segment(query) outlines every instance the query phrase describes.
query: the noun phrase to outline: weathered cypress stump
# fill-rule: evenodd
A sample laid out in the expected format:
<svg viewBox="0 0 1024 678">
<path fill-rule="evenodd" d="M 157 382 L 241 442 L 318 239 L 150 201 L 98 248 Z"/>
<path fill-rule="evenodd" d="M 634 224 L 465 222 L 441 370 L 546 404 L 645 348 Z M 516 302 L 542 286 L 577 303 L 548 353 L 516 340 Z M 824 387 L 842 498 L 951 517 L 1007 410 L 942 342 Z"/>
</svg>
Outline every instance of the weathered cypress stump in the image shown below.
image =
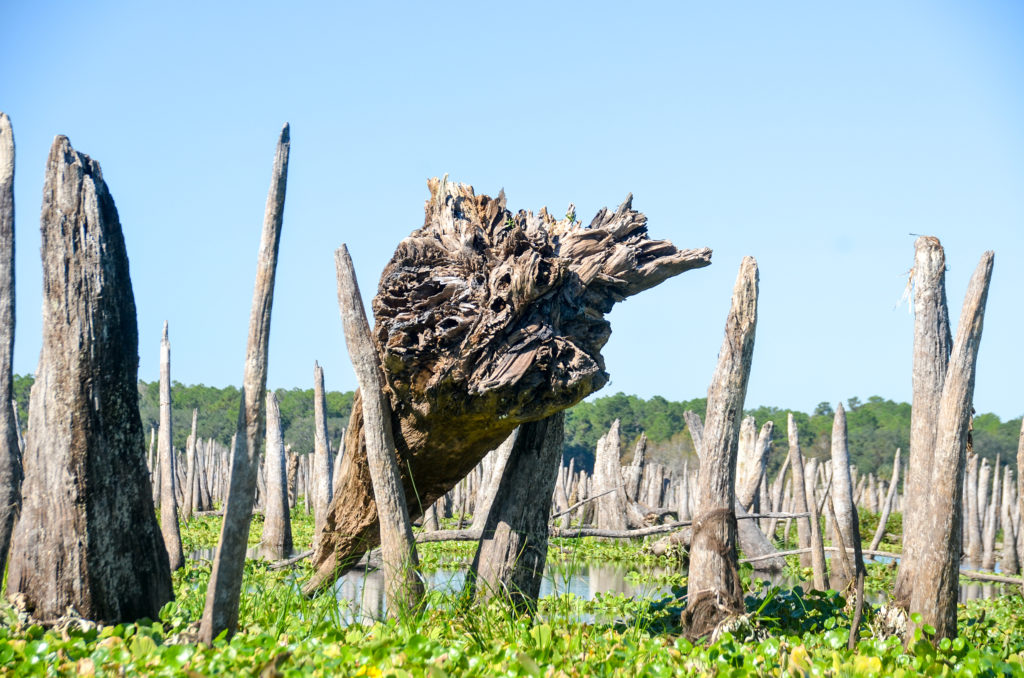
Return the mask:
<svg viewBox="0 0 1024 678">
<path fill-rule="evenodd" d="M 145 460 L 145 442 L 138 406 L 138 336 L 127 254 L 114 202 L 103 180 L 99 164 L 74 150 L 66 137 L 56 137 L 47 162 L 41 223 L 44 293 L 42 350 L 29 406 L 30 433 L 25 456 L 24 502 L 13 537 L 8 574 L 8 591 L 23 594 L 26 605 L 37 618 L 50 619 L 64 615 L 70 606 L 85 618 L 110 623 L 157 617 L 160 609 L 172 596 L 170 569 L 155 516 Z"/>
<path fill-rule="evenodd" d="M 15 281 L 14 258 L 15 245 L 14 222 L 14 184 L 15 152 L 12 128 L 8 116 L 0 111 L 0 572 L 4 572 L 12 533 L 20 502 L 20 490 L 22 478 L 21 450 L 15 409 L 11 405 L 13 397 L 13 353 L 15 326 Z"/>
<path fill-rule="evenodd" d="M 535 610 L 545 565 L 548 543 L 548 516 L 563 445 L 564 413 L 559 412 L 546 419 L 521 425 L 515 435 L 513 448 L 501 475 L 497 492 L 491 504 L 471 569 L 470 580 L 478 599 L 486 600 L 495 597 L 508 599 L 517 611 L 531 613 Z"/>
<path fill-rule="evenodd" d="M 392 407 L 393 430 L 406 493 L 412 517 L 448 491 L 520 424 L 545 418 L 576 403 L 608 381 L 600 351 L 611 331 L 604 316 L 615 303 L 687 270 L 710 264 L 710 250 L 678 250 L 668 242 L 648 239 L 645 216 L 631 208 L 631 197 L 613 213 L 603 209 L 586 229 L 571 216 L 557 221 L 547 213 L 508 212 L 503 193 L 496 198 L 475 195 L 471 186 L 431 179 L 424 226 L 403 241 L 384 271 L 373 304 L 375 338 Z M 341 484 L 313 557 L 317 571 L 306 587 L 307 594 L 329 584 L 380 538 L 362 436 L 361 407 L 356 402 L 347 432 Z"/>
<path fill-rule="evenodd" d="M 835 409 L 831 440 L 831 456 L 833 484 L 831 493 L 835 518 L 834 531 L 839 533 L 834 543 L 842 543 L 851 548 L 861 543 L 856 516 L 856 509 L 853 502 L 853 491 L 850 470 L 846 415 L 844 405 L 840 402 Z M 856 563 L 848 573 L 851 580 L 855 576 L 862 564 Z M 832 585 L 841 590 L 846 585 L 837 581 L 831 581 Z M 835 576 L 835 567 L 832 574 Z"/>
<path fill-rule="evenodd" d="M 899 479 L 901 454 L 901 449 L 897 448 L 895 455 L 891 477 L 887 493 L 884 502 L 882 511 L 877 528 L 872 540 L 869 550 L 873 551 L 878 549 L 884 536 L 887 522 L 895 503 L 895 496 L 897 491 Z"/>
<path fill-rule="evenodd" d="M 922 526 L 925 532 L 917 559 L 910 564 L 914 585 L 909 612 L 920 612 L 923 623 L 932 625 L 936 632 L 936 640 L 957 636 L 956 609 L 958 594 L 962 510 L 961 481 L 965 459 L 974 386 L 976 363 L 982 330 L 984 313 L 994 257 L 992 252 L 985 252 L 969 283 L 943 386 L 938 413 L 932 472 L 924 515 L 927 519 Z"/>
<path fill-rule="evenodd" d="M 332 496 L 333 489 L 331 480 L 332 466 L 330 458 L 327 424 L 323 369 L 317 361 L 314 366 L 314 461 L 313 484 L 314 541 L 324 525 Z"/>
<path fill-rule="evenodd" d="M 286 468 L 285 451 L 278 400 L 274 391 L 268 391 L 266 397 L 266 446 L 264 462 L 266 481 L 266 495 L 264 499 L 264 524 L 261 545 L 268 559 L 279 560 L 290 556 L 293 546 L 286 482 Z"/>
<path fill-rule="evenodd" d="M 351 259 L 345 246 L 335 252 L 339 306 L 342 317 L 347 348 L 360 388 L 364 439 L 375 504 L 378 508 L 382 557 L 389 616 L 395 617 L 418 606 L 424 592 L 423 584 L 417 573 L 418 560 L 406 498 L 395 453 L 390 404 L 383 388 L 384 382 Z"/>
<path fill-rule="evenodd" d="M 159 410 L 160 423 L 158 431 L 157 453 L 159 458 L 161 484 L 160 491 L 161 519 L 160 523 L 163 540 L 172 571 L 184 566 L 184 560 L 178 520 L 177 481 L 177 463 L 172 445 L 173 435 L 172 404 L 170 373 L 170 347 L 168 333 L 168 324 L 165 320 L 161 339 L 160 360 Z"/>
<path fill-rule="evenodd" d="M 915 240 L 915 259 L 911 278 L 914 290 L 914 350 L 913 354 L 911 430 L 903 512 L 903 553 L 894 587 L 894 598 L 906 607 L 909 602 L 915 583 L 909 577 L 908 563 L 916 560 L 923 543 L 923 526 L 927 519 L 920 509 L 929 493 L 939 404 L 952 344 L 952 339 L 945 290 L 945 252 L 937 238 L 926 236 Z"/>
<path fill-rule="evenodd" d="M 722 618 L 743 611 L 742 588 L 738 577 L 735 477 L 742 408 L 744 403 L 752 358 L 757 317 L 758 273 L 756 262 L 752 257 L 744 257 L 734 288 L 723 341 L 715 373 L 708 390 L 707 407 L 700 449 L 699 494 L 691 541 L 687 606 L 683 619 L 691 636 L 702 636 L 711 631 Z"/>
<path fill-rule="evenodd" d="M 209 645 L 223 630 L 233 633 L 237 626 L 239 601 L 248 536 L 255 496 L 259 463 L 259 448 L 263 438 L 264 415 L 263 408 L 267 369 L 271 313 L 276 269 L 282 225 L 290 147 L 290 126 L 286 123 L 281 131 L 276 147 L 271 184 L 268 194 L 257 262 L 257 270 L 250 318 L 242 392 L 231 466 L 231 473 L 221 532 L 210 578 L 200 630 L 200 640 Z"/>
</svg>

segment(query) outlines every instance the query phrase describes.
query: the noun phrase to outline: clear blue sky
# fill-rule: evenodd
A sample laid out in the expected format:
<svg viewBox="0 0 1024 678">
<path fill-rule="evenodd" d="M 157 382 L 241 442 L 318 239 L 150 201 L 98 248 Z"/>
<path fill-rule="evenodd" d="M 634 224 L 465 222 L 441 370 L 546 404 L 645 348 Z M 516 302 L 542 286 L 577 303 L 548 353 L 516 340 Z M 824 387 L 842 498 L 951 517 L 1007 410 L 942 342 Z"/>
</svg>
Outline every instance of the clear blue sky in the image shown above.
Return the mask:
<svg viewBox="0 0 1024 678">
<path fill-rule="evenodd" d="M 967 280 L 984 249 L 995 249 L 996 261 L 979 362 L 975 406 L 1009 419 L 1024 412 L 1021 293 L 1024 289 L 1024 6 L 1018 2 L 799 3 L 550 3 L 204 3 L 5 2 L 0 21 L 0 109 L 11 115 L 17 147 L 17 373 L 34 372 L 39 352 L 41 287 L 38 220 L 45 157 L 56 133 L 99 161 L 119 209 L 129 251 L 140 333 L 140 378 L 157 379 L 161 322 L 170 321 L 175 380 L 221 386 L 240 383 L 256 254 L 276 135 L 285 120 L 292 124 L 291 164 L 271 336 L 270 386 L 309 388 L 315 359 L 324 365 L 329 389 L 354 388 L 336 304 L 332 252 L 348 242 L 366 298 L 398 241 L 422 223 L 427 177 L 444 174 L 492 195 L 504 186 L 512 209 L 550 207 L 557 214 L 572 200 L 584 220 L 632 192 L 655 237 L 714 249 L 713 266 L 685 274 L 623 303 L 611 316 L 613 335 L 604 352 L 612 381 L 604 390 L 680 399 L 702 396 L 713 371 L 740 257 L 754 254 L 761 270 L 760 320 L 747 403 L 804 409 L 857 396 L 909 400 L 912 318 L 900 300 L 913 256 L 913 233 L 938 235 L 947 249 L 950 311 L 957 318 Z"/>
</svg>

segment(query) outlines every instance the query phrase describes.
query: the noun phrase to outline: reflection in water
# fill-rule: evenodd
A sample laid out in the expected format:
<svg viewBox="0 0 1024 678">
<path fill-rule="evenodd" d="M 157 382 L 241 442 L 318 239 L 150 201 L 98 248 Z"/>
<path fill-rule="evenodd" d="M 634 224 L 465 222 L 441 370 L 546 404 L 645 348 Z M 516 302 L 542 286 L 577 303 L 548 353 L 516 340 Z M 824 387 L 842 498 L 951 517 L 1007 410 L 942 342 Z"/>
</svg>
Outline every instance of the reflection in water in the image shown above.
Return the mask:
<svg viewBox="0 0 1024 678">
<path fill-rule="evenodd" d="M 577 563 L 570 567 L 559 565 L 547 568 L 541 584 L 540 597 L 568 594 L 590 601 L 599 595 L 615 594 L 633 597 L 645 597 L 657 600 L 671 593 L 670 587 L 648 583 L 638 583 L 627 575 L 630 569 L 620 564 Z M 345 623 L 366 622 L 382 619 L 386 612 L 383 574 L 377 569 L 352 569 L 339 579 L 334 586 L 335 594 L 342 606 L 342 618 Z M 441 569 L 424 576 L 426 588 L 444 593 L 457 593 L 465 586 L 466 573 L 465 569 Z M 959 598 L 961 602 L 1011 594 L 1018 588 L 1011 585 L 972 583 L 959 587 Z M 756 576 L 766 582 L 784 588 L 799 586 L 809 589 L 810 583 L 778 572 L 757 572 Z M 198 549 L 188 556 L 194 560 L 213 560 L 216 549 Z M 888 592 L 868 592 L 865 597 L 866 601 L 876 605 L 886 602 L 889 597 Z M 675 571 L 668 568 L 653 568 L 646 571 L 648 581 Z M 247 550 L 247 558 L 258 558 L 263 555 L 258 546 Z M 580 621 L 595 621 L 588 615 L 583 615 Z"/>
<path fill-rule="evenodd" d="M 559 566 L 546 569 L 540 592 L 541 597 L 571 594 L 590 601 L 599 594 L 620 594 L 633 597 L 648 597 L 657 599 L 669 593 L 669 587 L 634 583 L 627 575 L 627 567 L 611 564 L 587 564 L 583 563 L 574 568 Z M 382 619 L 386 613 L 383 572 L 377 570 L 352 570 L 341 577 L 334 586 L 335 595 L 343 607 L 342 619 L 347 623 L 366 622 Z M 457 593 L 464 588 L 466 577 L 466 570 L 438 570 L 423 577 L 428 589 L 445 593 Z M 665 568 L 654 568 L 649 572 L 655 576 L 672 572 Z M 588 615 L 585 621 L 593 620 Z"/>
</svg>

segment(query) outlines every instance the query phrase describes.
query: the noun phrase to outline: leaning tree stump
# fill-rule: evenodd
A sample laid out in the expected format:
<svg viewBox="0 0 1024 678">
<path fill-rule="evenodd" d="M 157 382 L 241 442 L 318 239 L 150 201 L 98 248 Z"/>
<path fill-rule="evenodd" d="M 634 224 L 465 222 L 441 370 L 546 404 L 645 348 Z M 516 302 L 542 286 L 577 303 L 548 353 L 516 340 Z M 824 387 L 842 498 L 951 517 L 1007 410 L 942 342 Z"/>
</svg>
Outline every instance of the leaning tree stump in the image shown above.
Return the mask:
<svg viewBox="0 0 1024 678">
<path fill-rule="evenodd" d="M 0 573 L 5 569 L 8 550 L 20 500 L 20 490 L 22 471 L 20 438 L 13 401 L 13 355 L 15 320 L 14 217 L 14 183 L 15 151 L 12 127 L 6 114 L 0 111 Z"/>
<path fill-rule="evenodd" d="M 161 607 L 173 597 L 168 559 L 155 515 L 145 458 L 144 435 L 138 407 L 138 336 L 127 254 L 114 202 L 95 161 L 73 150 L 66 136 L 56 137 L 47 162 L 41 223 L 43 278 L 43 342 L 36 379 L 31 392 L 22 512 L 14 532 L 8 574 L 8 592 L 24 595 L 26 606 L 37 618 L 52 619 L 64 615 L 70 607 L 87 619 L 110 623 L 157 617 Z"/>
<path fill-rule="evenodd" d="M 645 216 L 632 208 L 630 195 L 614 212 L 602 209 L 587 228 L 575 220 L 574 210 L 558 221 L 543 209 L 538 213 L 507 211 L 503 192 L 495 198 L 475 194 L 471 186 L 432 178 L 424 226 L 402 241 L 383 273 L 373 303 L 375 340 L 392 406 L 393 429 L 409 511 L 414 518 L 468 474 L 488 451 L 498 446 L 520 423 L 539 420 L 572 406 L 609 381 L 600 351 L 611 333 L 605 316 L 615 303 L 678 274 L 710 264 L 710 249 L 678 250 L 669 242 L 648 239 Z M 305 590 L 309 594 L 327 585 L 379 540 L 379 527 L 366 460 L 360 397 L 357 393 L 346 437 L 340 484 L 314 553 L 315 573 Z"/>
</svg>

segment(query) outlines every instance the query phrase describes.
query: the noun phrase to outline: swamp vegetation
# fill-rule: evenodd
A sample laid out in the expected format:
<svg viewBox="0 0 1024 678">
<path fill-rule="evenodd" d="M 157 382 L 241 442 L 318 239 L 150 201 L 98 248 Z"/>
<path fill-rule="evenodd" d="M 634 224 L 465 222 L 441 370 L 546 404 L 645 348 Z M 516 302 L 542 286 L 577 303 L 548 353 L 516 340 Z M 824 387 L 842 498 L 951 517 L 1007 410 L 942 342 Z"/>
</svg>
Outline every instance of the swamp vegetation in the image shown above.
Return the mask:
<svg viewBox="0 0 1024 678">
<path fill-rule="evenodd" d="M 760 580 L 748 567 L 741 570 L 747 614 L 709 642 L 691 642 L 678 624 L 686 588 L 685 565 L 678 560 L 648 555 L 640 543 L 555 539 L 548 555 L 548 577 L 575 571 L 590 563 L 616 563 L 626 570 L 626 578 L 649 595 L 632 596 L 611 592 L 587 596 L 565 593 L 541 597 L 535 619 L 516 614 L 498 598 L 483 606 L 466 600 L 456 591 L 430 590 L 420 609 L 386 620 L 361 615 L 358 600 L 341 599 L 331 590 L 307 599 L 298 587 L 311 568 L 306 560 L 291 568 L 271 569 L 265 560 L 247 560 L 237 634 L 207 647 L 195 642 L 211 567 L 208 559 L 190 560 L 174 574 L 175 601 L 162 608 L 159 619 L 104 627 L 69 615 L 48 627 L 28 623 L 6 602 L 0 610 L 0 671 L 7 675 L 305 676 L 311 675 L 420 676 L 472 675 L 543 676 L 806 675 L 1024 675 L 1024 612 L 1019 593 L 967 601 L 959 607 L 959 638 L 932 645 L 924 628 L 906 650 L 886 617 L 885 592 L 891 589 L 895 571 L 888 563 L 869 563 L 866 589 L 869 602 L 854 650 L 847 650 L 851 614 L 847 599 L 838 593 L 813 591 L 809 586 L 775 585 Z M 421 569 L 426 573 L 465 567 L 475 548 L 474 542 L 420 544 Z M 184 552 L 193 554 L 216 545 L 221 517 L 199 515 L 181 527 Z M 296 544 L 310 543 L 313 533 L 313 516 L 295 510 L 292 521 Z M 262 519 L 255 517 L 248 542 L 255 547 L 261 539 Z M 786 574 L 791 582 L 803 574 L 792 556 Z M 866 534 L 878 516 L 862 514 Z M 888 525 L 899 529 L 898 515 Z"/>
</svg>

